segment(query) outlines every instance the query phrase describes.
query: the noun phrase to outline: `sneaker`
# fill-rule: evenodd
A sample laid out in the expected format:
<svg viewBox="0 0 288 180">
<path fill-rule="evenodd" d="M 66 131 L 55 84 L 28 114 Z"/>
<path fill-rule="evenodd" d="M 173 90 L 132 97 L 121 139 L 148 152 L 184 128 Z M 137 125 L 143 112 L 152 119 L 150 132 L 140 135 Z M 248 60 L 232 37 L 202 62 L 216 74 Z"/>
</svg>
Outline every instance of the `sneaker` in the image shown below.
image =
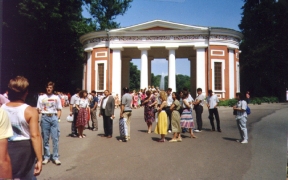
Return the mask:
<svg viewBox="0 0 288 180">
<path fill-rule="evenodd" d="M 199 130 L 194 130 L 194 132 L 195 132 L 199 133 L 203 131 Z"/>
<path fill-rule="evenodd" d="M 94 128 L 93 127 L 92 131 L 98 131 L 98 129 Z"/>
<path fill-rule="evenodd" d="M 45 165 L 50 161 L 48 159 L 44 159 L 42 162 L 43 165 Z"/>
<path fill-rule="evenodd" d="M 240 143 L 245 144 L 249 142 L 246 140 L 244 140 Z"/>
<path fill-rule="evenodd" d="M 61 164 L 60 160 L 56 159 L 58 160 L 54 160 L 54 163 L 57 165 L 61 165 Z"/>
</svg>

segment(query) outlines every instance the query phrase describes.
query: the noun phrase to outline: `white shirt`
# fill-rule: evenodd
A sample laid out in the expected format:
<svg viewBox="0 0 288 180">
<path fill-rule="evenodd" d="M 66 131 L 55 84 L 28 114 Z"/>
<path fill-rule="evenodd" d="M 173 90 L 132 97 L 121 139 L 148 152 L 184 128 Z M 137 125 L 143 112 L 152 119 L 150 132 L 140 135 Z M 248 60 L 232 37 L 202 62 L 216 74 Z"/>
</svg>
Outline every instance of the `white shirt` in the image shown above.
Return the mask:
<svg viewBox="0 0 288 180">
<path fill-rule="evenodd" d="M 205 104 L 203 103 L 205 98 L 203 94 L 201 94 L 197 96 L 196 99 L 197 100 L 201 101 L 200 102 L 199 105 L 203 106 Z"/>
<path fill-rule="evenodd" d="M 237 111 L 236 120 L 239 119 L 241 119 L 243 117 L 247 117 L 246 108 L 247 110 L 247 102 L 245 100 L 239 101 L 238 100 L 237 107 L 237 108 L 241 108 L 241 109 L 246 111 L 241 112 L 243 111 Z"/>
<path fill-rule="evenodd" d="M 193 97 L 189 94 L 188 95 L 188 101 L 189 103 L 194 101 Z"/>
<path fill-rule="evenodd" d="M 84 99 L 80 98 L 76 101 L 76 104 L 81 108 L 87 108 L 89 104 L 89 102 L 88 98 Z"/>
<path fill-rule="evenodd" d="M 73 105 L 74 108 L 76 103 L 80 98 L 78 95 L 79 94 L 75 94 L 71 97 L 70 104 Z"/>
<path fill-rule="evenodd" d="M 207 102 L 209 105 L 209 109 L 214 109 L 214 108 L 219 101 L 218 97 L 215 93 L 214 95 L 210 96 L 212 97 L 208 96 L 207 98 Z"/>
<path fill-rule="evenodd" d="M 173 102 L 172 93 L 167 97 L 167 106 L 171 106 Z"/>
<path fill-rule="evenodd" d="M 102 109 L 105 109 L 106 108 L 106 104 L 109 97 L 109 96 L 102 98 L 102 102 L 103 100 L 102 105 Z"/>
<path fill-rule="evenodd" d="M 41 110 L 41 113 L 52 114 L 56 114 L 57 112 L 57 110 L 61 110 L 62 108 L 61 102 L 60 98 L 56 95 L 53 94 L 48 96 L 49 95 L 44 94 L 44 95 L 39 96 L 37 104 L 37 108 Z"/>
</svg>

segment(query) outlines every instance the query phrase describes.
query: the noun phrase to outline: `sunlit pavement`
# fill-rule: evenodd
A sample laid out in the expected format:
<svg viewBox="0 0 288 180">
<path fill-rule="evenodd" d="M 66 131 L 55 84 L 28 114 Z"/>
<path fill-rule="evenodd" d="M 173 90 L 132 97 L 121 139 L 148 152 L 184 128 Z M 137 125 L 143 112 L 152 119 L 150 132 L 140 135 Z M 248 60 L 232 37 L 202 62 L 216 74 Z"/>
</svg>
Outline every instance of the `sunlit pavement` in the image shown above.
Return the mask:
<svg viewBox="0 0 288 180">
<path fill-rule="evenodd" d="M 51 162 L 43 166 L 43 170 L 38 179 L 148 179 L 163 179 L 167 180 L 182 179 L 248 179 L 286 179 L 286 174 L 287 134 L 288 124 L 287 120 L 288 114 L 288 104 L 279 103 L 274 104 L 250 105 L 251 113 L 248 120 L 249 140 L 249 144 L 241 144 L 234 141 L 239 138 L 239 134 L 234 117 L 232 114 L 232 108 L 220 107 L 219 112 L 220 116 L 222 133 L 210 131 L 210 124 L 208 118 L 208 109 L 204 108 L 203 117 L 203 124 L 204 130 L 200 133 L 195 133 L 198 139 L 192 139 L 188 137 L 188 133 L 182 134 L 183 142 L 169 143 L 170 142 L 159 143 L 157 141 L 160 136 L 154 133 L 148 134 L 146 124 L 143 118 L 143 108 L 133 110 L 131 126 L 131 141 L 126 143 L 117 141 L 117 136 L 119 136 L 119 110 L 114 111 L 116 116 L 113 125 L 114 137 L 109 139 L 100 137 L 99 134 L 103 134 L 103 119 L 98 117 L 99 125 L 99 131 L 84 130 L 84 134 L 88 137 L 81 139 L 77 138 L 67 137 L 71 130 L 71 124 L 65 120 L 69 112 L 69 108 L 64 108 L 60 124 L 61 134 L 59 145 L 60 159 L 63 165 L 57 166 Z M 167 140 L 171 139 L 172 134 L 167 134 Z M 195 112 L 193 112 L 194 121 L 195 123 Z"/>
</svg>

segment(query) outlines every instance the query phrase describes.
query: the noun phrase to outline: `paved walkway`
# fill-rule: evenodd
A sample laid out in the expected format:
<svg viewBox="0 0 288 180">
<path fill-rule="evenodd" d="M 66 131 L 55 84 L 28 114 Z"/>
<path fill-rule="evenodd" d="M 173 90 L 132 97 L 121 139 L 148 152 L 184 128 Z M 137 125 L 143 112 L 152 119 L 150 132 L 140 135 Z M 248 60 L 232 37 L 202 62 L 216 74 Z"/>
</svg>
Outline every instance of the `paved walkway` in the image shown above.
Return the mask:
<svg viewBox="0 0 288 180">
<path fill-rule="evenodd" d="M 277 104 L 250 105 L 251 113 L 248 120 L 249 132 L 249 144 L 241 144 L 234 141 L 239 138 L 238 130 L 232 112 L 232 108 L 220 107 L 219 110 L 222 133 L 210 131 L 210 124 L 208 118 L 208 112 L 207 108 L 204 109 L 203 118 L 205 130 L 201 133 L 196 133 L 197 139 L 192 139 L 188 138 L 188 134 L 183 134 L 183 142 L 179 143 L 159 143 L 155 141 L 160 137 L 156 134 L 147 134 L 147 128 L 143 118 L 143 109 L 138 109 L 133 111 L 131 127 L 131 141 L 127 143 L 118 142 L 115 137 L 119 135 L 119 128 L 118 124 L 119 114 L 119 110 L 116 110 L 116 117 L 113 125 L 114 131 L 113 138 L 109 139 L 99 137 L 103 132 L 102 118 L 98 118 L 99 122 L 99 131 L 95 132 L 88 130 L 83 131 L 88 136 L 83 139 L 66 137 L 70 132 L 70 124 L 65 119 L 68 114 L 68 107 L 63 110 L 62 120 L 60 123 L 61 134 L 60 141 L 60 159 L 63 165 L 57 166 L 51 162 L 43 166 L 43 170 L 38 179 L 105 179 L 163 179 L 167 180 L 184 179 L 205 179 L 209 180 L 214 179 L 231 179 L 235 180 L 240 179 L 254 180 L 273 179 L 286 179 L 287 131 L 288 104 Z M 170 139 L 173 135 L 169 134 L 166 139 Z M 193 116 L 195 120 L 195 114 L 193 111 Z"/>
</svg>

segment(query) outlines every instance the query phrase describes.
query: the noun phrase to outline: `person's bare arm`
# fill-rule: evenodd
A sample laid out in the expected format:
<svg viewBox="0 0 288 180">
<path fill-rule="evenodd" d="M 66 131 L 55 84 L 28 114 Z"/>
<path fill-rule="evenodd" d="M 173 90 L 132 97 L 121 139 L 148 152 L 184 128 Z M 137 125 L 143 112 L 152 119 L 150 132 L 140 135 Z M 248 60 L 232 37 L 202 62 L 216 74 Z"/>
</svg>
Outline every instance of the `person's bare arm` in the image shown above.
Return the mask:
<svg viewBox="0 0 288 180">
<path fill-rule="evenodd" d="M 175 106 L 175 104 L 173 102 L 171 106 L 170 105 L 170 110 L 173 111 Z"/>
<path fill-rule="evenodd" d="M 184 105 L 185 103 L 186 108 L 190 109 L 191 107 L 189 103 L 185 100 L 183 100 Z"/>
<path fill-rule="evenodd" d="M 72 116 L 73 105 L 71 104 L 69 105 L 70 111 L 70 116 Z"/>
<path fill-rule="evenodd" d="M 9 156 L 7 148 L 8 148 L 8 141 L 5 137 L 5 139 L 0 139 L 0 179 L 12 179 L 12 169 L 11 165 L 10 156 Z"/>
<path fill-rule="evenodd" d="M 123 114 L 125 106 L 124 104 L 121 105 L 120 114 L 120 118 L 123 118 Z"/>
<path fill-rule="evenodd" d="M 42 140 L 39 128 L 39 126 L 38 122 L 39 116 L 36 110 L 30 106 L 26 108 L 25 113 L 25 118 L 27 121 L 29 125 L 30 131 L 30 136 L 32 143 L 33 148 L 37 158 L 37 162 L 36 162 L 34 171 L 34 175 L 37 176 L 41 173 L 42 169 Z"/>
<path fill-rule="evenodd" d="M 165 101 L 163 101 L 158 110 L 158 112 L 162 111 L 162 109 L 166 106 L 167 102 Z"/>
</svg>

